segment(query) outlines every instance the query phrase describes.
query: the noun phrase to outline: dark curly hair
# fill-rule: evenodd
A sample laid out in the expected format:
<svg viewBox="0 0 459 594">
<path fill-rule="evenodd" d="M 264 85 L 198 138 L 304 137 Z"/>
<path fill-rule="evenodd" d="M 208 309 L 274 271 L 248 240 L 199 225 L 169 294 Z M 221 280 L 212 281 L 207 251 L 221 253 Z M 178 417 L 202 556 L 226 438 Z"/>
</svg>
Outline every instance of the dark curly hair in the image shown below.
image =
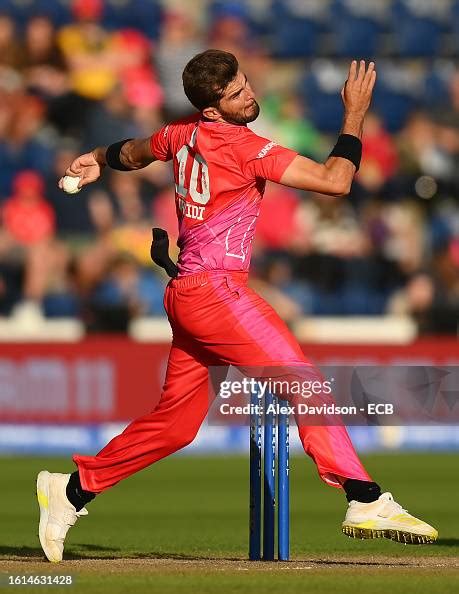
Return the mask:
<svg viewBox="0 0 459 594">
<path fill-rule="evenodd" d="M 235 56 L 231 53 L 215 49 L 209 49 L 195 56 L 189 61 L 184 70 L 182 76 L 184 91 L 190 102 L 200 111 L 207 107 L 213 106 L 217 107 L 219 101 L 222 97 L 227 86 L 236 77 L 239 67 L 238 62 Z"/>
</svg>

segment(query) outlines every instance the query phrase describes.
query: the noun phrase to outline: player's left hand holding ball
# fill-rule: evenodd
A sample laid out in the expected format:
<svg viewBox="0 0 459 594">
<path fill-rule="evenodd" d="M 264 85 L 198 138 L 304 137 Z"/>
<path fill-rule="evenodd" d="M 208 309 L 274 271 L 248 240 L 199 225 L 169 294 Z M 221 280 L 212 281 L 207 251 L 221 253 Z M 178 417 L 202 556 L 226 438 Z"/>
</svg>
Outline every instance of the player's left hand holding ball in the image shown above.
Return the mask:
<svg viewBox="0 0 459 594">
<path fill-rule="evenodd" d="M 71 194 L 79 192 L 82 187 L 97 180 L 100 177 L 103 167 L 96 159 L 94 153 L 86 153 L 76 158 L 67 169 L 63 177 L 59 180 L 58 184 L 59 188 L 66 192 Z M 79 178 L 78 184 L 76 186 L 74 181 L 68 178 Z"/>
</svg>

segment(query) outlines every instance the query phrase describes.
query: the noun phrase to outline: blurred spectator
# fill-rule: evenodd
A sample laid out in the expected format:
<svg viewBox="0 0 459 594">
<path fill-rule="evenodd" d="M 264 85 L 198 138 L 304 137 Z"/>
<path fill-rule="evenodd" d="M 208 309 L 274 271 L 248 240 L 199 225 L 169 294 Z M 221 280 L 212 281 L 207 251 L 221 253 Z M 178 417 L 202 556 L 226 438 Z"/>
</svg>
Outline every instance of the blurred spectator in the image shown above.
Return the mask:
<svg viewBox="0 0 459 594">
<path fill-rule="evenodd" d="M 88 243 L 77 253 L 75 266 L 77 282 L 81 295 L 85 298 L 91 293 L 96 285 L 101 282 L 108 267 L 110 261 L 114 255 L 111 236 L 115 223 L 115 215 L 113 206 L 109 196 L 106 192 L 100 190 L 96 190 L 91 192 L 88 198 L 88 209 L 94 235 L 90 243 Z"/>
<path fill-rule="evenodd" d="M 416 177 L 422 174 L 430 174 L 442 176 L 447 170 L 447 164 L 437 156 L 437 152 L 435 144 L 435 127 L 432 121 L 425 113 L 419 112 L 414 112 L 408 120 L 398 139 L 401 170 L 406 174 Z"/>
<path fill-rule="evenodd" d="M 288 323 L 294 322 L 299 316 L 312 312 L 312 293 L 307 282 L 294 279 L 292 263 L 285 253 L 277 253 L 273 252 L 260 261 L 255 260 L 254 275 L 249 285 L 262 295 L 279 314 L 282 319 Z"/>
<path fill-rule="evenodd" d="M 34 1 L 15 3 L 14 19 L 0 12 L 0 265 L 0 315 L 7 315 L 16 307 L 42 308 L 47 316 L 78 315 L 91 329 L 124 330 L 130 318 L 141 313 L 162 314 L 162 278 L 150 264 L 149 251 L 152 224 L 168 229 L 173 258 L 177 257 L 174 183 L 170 165 L 160 162 L 133 174 L 108 171 L 98 183 L 75 196 L 64 195 L 56 183 L 74 157 L 87 149 L 135 136 L 147 137 L 166 121 L 195 111 L 182 92 L 181 72 L 187 60 L 208 46 L 235 52 L 256 93 L 263 112 L 251 127 L 258 133 L 314 159 L 325 159 L 335 141 L 342 115 L 339 93 L 349 64 L 333 54 L 344 49 L 329 35 L 334 3 L 274 3 L 272 9 L 263 9 L 264 2 L 199 2 L 199 12 L 193 3 L 168 2 L 163 15 L 155 2 L 87 0 L 68 0 L 64 3 L 39 3 L 45 11 L 33 10 Z M 397 31 L 387 20 L 378 43 L 378 75 L 373 112 L 365 121 L 363 162 L 350 197 L 331 199 L 268 184 L 259 217 L 257 237 L 253 247 L 254 284 L 290 324 L 300 315 L 375 315 L 387 312 L 412 314 L 424 332 L 457 332 L 459 248 L 459 75 L 448 33 L 429 61 L 401 59 L 385 41 Z M 282 52 L 277 35 L 282 28 L 282 42 L 297 52 Z M 299 56 L 312 53 L 316 56 L 305 63 Z M 308 24 L 315 14 L 320 17 L 311 29 Z"/>
<path fill-rule="evenodd" d="M 139 80 L 137 80 L 135 86 L 131 87 L 132 95 L 126 90 L 127 100 L 132 109 L 132 121 L 135 128 L 141 137 L 151 136 L 153 132 L 160 128 L 163 122 L 162 111 L 162 106 L 163 96 L 162 91 L 155 83 Z M 145 171 L 141 172 L 144 176 Z M 150 168 L 150 172 L 154 170 Z"/>
<path fill-rule="evenodd" d="M 46 194 L 49 201 L 52 206 L 56 216 L 58 235 L 69 241 L 74 236 L 88 236 L 92 234 L 92 226 L 90 220 L 88 208 L 88 195 L 84 192 L 74 195 L 70 195 L 63 192 L 58 186 L 58 180 L 64 173 L 68 166 L 79 154 L 78 146 L 76 142 L 70 138 L 62 138 L 56 151 L 51 169 L 48 174 L 46 180 Z"/>
<path fill-rule="evenodd" d="M 430 312 L 430 320 L 425 330 L 436 333 L 451 333 L 457 335 L 459 328 L 459 273 L 458 242 L 457 240 L 450 243 L 440 250 L 434 255 L 432 271 L 435 291 Z"/>
<path fill-rule="evenodd" d="M 453 112 L 459 116 L 459 70 L 455 70 L 450 79 L 449 84 L 449 95 L 450 107 Z"/>
<path fill-rule="evenodd" d="M 152 45 L 149 39 L 138 31 L 131 29 L 123 29 L 113 35 L 113 48 L 117 55 L 120 82 L 126 102 L 130 107 L 140 110 L 155 110 L 162 106 L 164 96 L 163 91 L 157 79 L 157 75 L 151 60 Z"/>
<path fill-rule="evenodd" d="M 45 106 L 41 100 L 34 96 L 25 94 L 20 90 L 4 95 L 0 111 L 0 200 L 8 195 L 11 190 L 11 182 L 14 175 L 21 170 L 28 169 L 45 174 L 52 159 L 52 147 L 47 136 L 40 134 L 44 131 L 46 113 Z"/>
<path fill-rule="evenodd" d="M 14 263 L 24 270 L 24 283 L 20 298 L 26 302 L 30 301 L 37 305 L 41 304 L 53 278 L 55 279 L 64 274 L 68 259 L 68 248 L 63 244 L 55 240 L 55 217 L 52 209 L 44 197 L 44 183 L 42 178 L 32 171 L 23 171 L 16 176 L 13 182 L 13 195 L 4 203 L 2 215 L 4 229 L 2 235 L 2 261 Z"/>
<path fill-rule="evenodd" d="M 33 84 L 38 84 L 40 81 L 40 73 L 45 74 L 48 68 L 64 69 L 65 65 L 64 57 L 57 44 L 55 27 L 52 22 L 48 17 L 40 15 L 31 17 L 26 24 L 24 42 L 21 57 L 21 69 L 26 70 L 28 77 Z"/>
<path fill-rule="evenodd" d="M 77 282 L 75 263 L 66 251 L 62 250 L 59 252 L 60 257 L 57 261 L 58 265 L 51 276 L 47 291 L 42 302 L 42 307 L 43 313 L 47 318 L 78 317 L 82 315 L 83 309 L 83 304 Z"/>
<path fill-rule="evenodd" d="M 143 68 L 151 73 L 151 43 L 149 39 L 140 32 L 133 29 L 123 29 L 113 33 L 112 38 L 113 50 L 117 55 L 119 69 L 124 74 L 128 73 L 133 70 Z"/>
<path fill-rule="evenodd" d="M 21 62 L 22 47 L 17 38 L 16 26 L 12 18 L 6 14 L 0 13 L 0 69 L 3 67 L 9 67 L 13 69 L 17 69 Z"/>
<path fill-rule="evenodd" d="M 298 193 L 291 189 L 268 182 L 266 188 L 257 224 L 257 233 L 255 241 L 257 251 L 262 250 L 289 250 L 293 245 L 303 244 L 304 240 L 304 229 L 301 225 L 300 212 L 300 199 Z"/>
<path fill-rule="evenodd" d="M 430 310 L 433 302 L 435 289 L 433 281 L 430 275 L 426 272 L 416 274 L 411 277 L 404 288 L 393 294 L 387 305 L 387 310 L 389 314 L 396 315 L 413 315 L 418 317 L 418 322 L 422 316 L 425 318 L 425 312 Z M 424 318 L 421 325 L 426 326 L 426 321 Z"/>
<path fill-rule="evenodd" d="M 0 316 L 8 316 L 11 312 L 16 304 L 21 300 L 24 281 L 24 269 L 21 261 L 15 260 L 11 258 L 5 259 L 2 233 L 0 231 Z"/>
<path fill-rule="evenodd" d="M 270 94 L 263 100 L 262 109 L 263 117 L 269 121 L 270 130 L 267 135 L 276 139 L 279 144 L 289 147 L 303 155 L 319 160 L 325 159 L 327 155 L 327 149 L 331 149 L 320 134 L 314 127 L 305 117 L 302 103 L 297 95 L 292 93 L 288 94 Z"/>
<path fill-rule="evenodd" d="M 90 150 L 96 146 L 106 146 L 122 138 L 128 138 L 136 136 L 132 121 L 130 117 L 130 111 L 123 92 L 121 86 L 116 86 L 110 92 L 104 100 L 94 104 L 88 112 L 85 126 L 83 131 L 82 145 L 86 150 Z"/>
<path fill-rule="evenodd" d="M 150 252 L 152 222 L 148 216 L 148 212 L 141 195 L 141 177 L 134 175 L 127 175 L 120 172 L 113 172 L 110 179 L 110 184 L 119 212 L 119 222 L 112 231 L 110 239 L 115 250 L 129 254 L 140 264 L 144 266 L 149 266 L 151 261 Z"/>
<path fill-rule="evenodd" d="M 122 252 L 111 261 L 107 278 L 101 282 L 94 292 L 91 301 L 91 314 L 92 320 L 90 328 L 95 331 L 126 332 L 128 323 L 132 318 L 141 315 L 163 315 L 164 311 L 162 300 L 164 285 L 152 272 L 142 270 L 134 258 L 127 254 Z"/>
<path fill-rule="evenodd" d="M 393 296 L 388 306 L 389 312 L 399 314 L 411 314 L 417 321 L 422 332 L 438 334 L 457 334 L 459 327 L 459 269 L 458 246 L 457 242 L 453 242 L 437 252 L 433 258 L 431 274 L 425 272 L 414 275 L 409 281 L 406 286 Z"/>
<path fill-rule="evenodd" d="M 151 207 L 152 217 L 158 227 L 165 229 L 168 232 L 171 258 L 177 261 L 178 257 L 178 248 L 176 244 L 178 237 L 178 226 L 175 203 L 175 186 L 169 185 L 158 194 L 157 194 L 152 203 Z"/>
<path fill-rule="evenodd" d="M 213 12 L 213 18 L 210 25 L 209 34 L 209 46 L 233 53 L 237 57 L 241 69 L 247 76 L 253 89 L 258 93 L 264 92 L 266 85 L 269 91 L 269 77 L 265 76 L 266 72 L 271 72 L 273 65 L 263 49 L 263 45 L 258 38 L 254 36 L 250 28 L 248 7 L 242 3 L 236 2 L 223 2 Z"/>
<path fill-rule="evenodd" d="M 383 214 L 383 219 L 388 233 L 384 243 L 383 249 L 387 258 L 392 261 L 397 262 L 398 266 L 405 274 L 410 275 L 420 268 L 423 261 L 425 248 L 424 243 L 425 232 L 423 219 L 421 210 L 412 202 L 405 202 L 403 203 L 388 205 Z"/>
<path fill-rule="evenodd" d="M 239 56 L 242 56 L 251 49 L 255 50 L 257 43 L 255 39 L 251 34 L 248 22 L 246 9 L 242 4 L 236 3 L 228 3 L 220 8 L 215 14 L 209 35 L 211 46 L 227 51 Z"/>
<path fill-rule="evenodd" d="M 358 313 L 369 315 L 382 313 L 386 296 L 381 279 L 383 272 L 366 233 L 359 222 L 357 213 L 347 199 L 324 197 L 316 194 L 313 200 L 303 202 L 301 206 L 301 216 L 303 228 L 308 230 L 309 238 L 302 251 L 298 249 L 293 261 L 295 276 L 309 285 L 310 289 L 312 313 L 323 315 L 354 315 Z"/>
<path fill-rule="evenodd" d="M 72 0 L 72 11 L 75 22 L 62 28 L 58 35 L 58 43 L 65 56 L 69 68 L 73 88 L 76 93 L 88 99 L 99 100 L 107 96 L 114 87 L 117 81 L 117 56 L 113 46 L 113 36 L 102 27 L 101 22 L 103 10 L 103 0 Z"/>
<path fill-rule="evenodd" d="M 183 69 L 187 62 L 196 54 L 205 49 L 202 39 L 198 37 L 195 24 L 185 12 L 172 11 L 165 14 L 157 47 L 154 54 L 154 60 L 157 67 L 159 76 L 164 92 L 164 106 L 167 121 L 195 112 L 195 108 L 191 106 L 183 92 L 182 82 L 181 78 Z"/>
<path fill-rule="evenodd" d="M 44 183 L 42 178 L 33 171 L 23 171 L 17 175 L 13 182 L 13 195 L 3 204 L 3 221 L 5 229 L 11 236 L 14 241 L 22 245 L 33 245 L 48 240 L 55 234 L 55 217 L 54 212 L 44 197 Z"/>
<path fill-rule="evenodd" d="M 363 140 L 363 148 L 362 163 L 357 178 L 358 182 L 362 186 L 370 193 L 377 193 L 384 185 L 388 180 L 394 176 L 398 168 L 398 159 L 396 147 L 394 140 L 391 136 L 384 128 L 382 120 L 375 114 L 370 112 L 365 119 L 365 124 Z"/>
<path fill-rule="evenodd" d="M 343 258 L 349 258 L 366 255 L 368 251 L 368 241 L 357 219 L 357 215 L 352 206 L 346 199 L 322 196 L 314 193 L 312 200 L 301 203 L 301 217 L 303 226 L 309 229 L 311 234 L 309 243 L 311 251 Z"/>
</svg>

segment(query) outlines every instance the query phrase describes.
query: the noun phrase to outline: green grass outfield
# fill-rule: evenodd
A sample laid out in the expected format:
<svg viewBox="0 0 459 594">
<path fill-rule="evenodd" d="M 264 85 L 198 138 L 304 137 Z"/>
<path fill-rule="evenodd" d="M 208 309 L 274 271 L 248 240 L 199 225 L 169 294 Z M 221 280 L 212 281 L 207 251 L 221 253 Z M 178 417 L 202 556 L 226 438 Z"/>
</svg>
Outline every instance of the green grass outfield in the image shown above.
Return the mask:
<svg viewBox="0 0 459 594">
<path fill-rule="evenodd" d="M 120 484 L 88 505 L 89 516 L 81 519 L 69 533 L 64 563 L 52 565 L 44 561 L 37 537 L 38 508 L 35 497 L 35 476 L 40 469 L 69 472 L 74 468 L 69 459 L 0 458 L 2 485 L 0 520 L 0 584 L 2 591 L 112 593 L 270 593 L 338 592 L 342 594 L 361 592 L 370 594 L 427 593 L 431 594 L 458 591 L 459 514 L 458 457 L 452 454 L 394 454 L 365 456 L 363 461 L 375 479 L 412 513 L 425 519 L 438 528 L 441 537 L 437 545 L 408 546 L 386 541 L 355 541 L 342 535 L 339 529 L 347 506 L 342 493 L 320 482 L 310 460 L 303 456 L 293 458 L 291 468 L 291 563 L 251 563 L 246 561 L 248 534 L 248 459 L 243 457 L 213 457 L 175 456 L 162 461 Z M 71 586 L 6 586 L 6 575 L 37 575 L 52 574 L 71 575 L 75 583 Z"/>
</svg>

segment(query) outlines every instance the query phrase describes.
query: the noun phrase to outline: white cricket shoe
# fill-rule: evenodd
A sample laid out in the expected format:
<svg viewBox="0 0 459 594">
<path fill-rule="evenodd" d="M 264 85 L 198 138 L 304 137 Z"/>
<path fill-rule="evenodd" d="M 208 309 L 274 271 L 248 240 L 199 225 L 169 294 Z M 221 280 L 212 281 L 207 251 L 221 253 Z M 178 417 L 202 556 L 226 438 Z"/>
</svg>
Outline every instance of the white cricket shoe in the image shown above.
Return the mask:
<svg viewBox="0 0 459 594">
<path fill-rule="evenodd" d="M 86 508 L 76 511 L 74 506 L 68 500 L 66 494 L 66 488 L 71 474 L 52 473 L 42 470 L 37 477 L 37 497 L 40 510 L 39 537 L 42 548 L 48 560 L 56 563 L 61 561 L 63 557 L 64 543 L 66 535 L 70 527 L 74 525 L 78 518 L 88 514 Z"/>
<path fill-rule="evenodd" d="M 426 544 L 435 542 L 438 536 L 437 529 L 411 515 L 397 503 L 394 500 L 391 493 L 387 492 L 382 494 L 376 501 L 369 503 L 363 503 L 355 501 L 350 502 L 342 527 L 342 532 L 350 537 L 364 539 L 387 538 L 404 544 Z"/>
</svg>

